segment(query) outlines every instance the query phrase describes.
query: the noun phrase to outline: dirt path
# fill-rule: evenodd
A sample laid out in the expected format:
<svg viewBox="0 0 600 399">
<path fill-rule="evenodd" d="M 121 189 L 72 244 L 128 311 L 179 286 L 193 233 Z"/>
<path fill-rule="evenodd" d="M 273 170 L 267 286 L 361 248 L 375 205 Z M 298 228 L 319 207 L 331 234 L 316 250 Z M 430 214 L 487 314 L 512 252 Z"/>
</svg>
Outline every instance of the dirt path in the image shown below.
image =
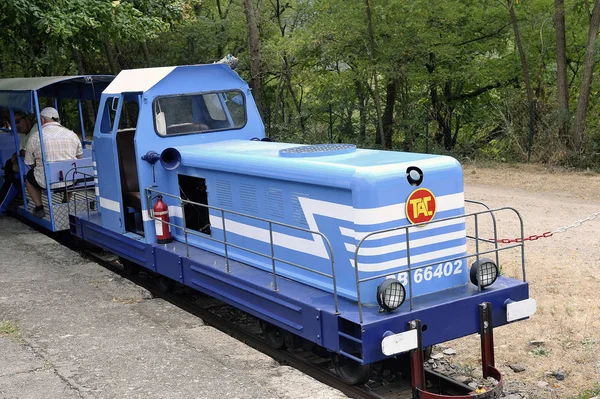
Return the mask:
<svg viewBox="0 0 600 399">
<path fill-rule="evenodd" d="M 552 237 L 529 242 L 525 246 L 527 278 L 530 284 L 530 295 L 538 301 L 538 312 L 531 319 L 500 328 L 495 331 L 496 362 L 512 387 L 521 386 L 530 398 L 570 398 L 600 382 L 600 242 L 599 237 L 600 217 Z M 511 206 L 523 216 L 525 236 L 551 231 L 583 219 L 600 210 L 600 175 L 582 172 L 569 172 L 528 165 L 494 165 L 487 167 L 468 165 L 464 167 L 465 181 L 465 198 L 482 201 L 492 207 Z M 470 365 L 479 365 L 479 341 L 477 336 L 472 336 L 449 343 L 458 353 L 454 362 Z M 520 253 L 514 253 L 504 258 L 503 271 L 515 278 L 520 272 Z M 498 235 L 513 238 L 518 236 L 518 221 L 514 218 L 502 218 L 503 225 Z M 507 364 L 521 364 L 527 369 L 523 372 L 514 373 Z M 561 370 L 566 372 L 566 378 L 560 382 L 553 373 Z M 544 341 L 538 348 L 529 341 Z"/>
</svg>

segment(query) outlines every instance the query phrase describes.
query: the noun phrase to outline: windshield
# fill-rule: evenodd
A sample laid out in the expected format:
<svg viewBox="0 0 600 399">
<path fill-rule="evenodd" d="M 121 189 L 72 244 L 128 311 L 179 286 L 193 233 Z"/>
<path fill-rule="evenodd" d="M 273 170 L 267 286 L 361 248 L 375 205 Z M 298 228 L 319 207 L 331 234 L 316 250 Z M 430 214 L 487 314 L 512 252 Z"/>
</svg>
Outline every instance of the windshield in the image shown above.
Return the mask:
<svg viewBox="0 0 600 399">
<path fill-rule="evenodd" d="M 201 133 L 242 128 L 246 123 L 247 118 L 246 114 L 245 97 L 241 91 L 225 91 L 223 92 L 200 93 L 171 96 L 157 97 L 153 104 L 154 125 L 157 134 L 161 136 L 168 136 L 184 134 Z"/>
</svg>

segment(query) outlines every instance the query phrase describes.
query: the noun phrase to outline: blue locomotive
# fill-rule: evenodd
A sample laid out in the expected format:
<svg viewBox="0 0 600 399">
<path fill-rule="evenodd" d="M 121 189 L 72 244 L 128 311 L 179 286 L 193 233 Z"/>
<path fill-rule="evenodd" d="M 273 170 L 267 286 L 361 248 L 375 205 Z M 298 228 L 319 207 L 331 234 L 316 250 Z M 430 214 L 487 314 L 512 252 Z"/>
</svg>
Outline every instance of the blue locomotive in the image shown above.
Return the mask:
<svg viewBox="0 0 600 399">
<path fill-rule="evenodd" d="M 461 166 L 453 157 L 359 149 L 350 144 L 301 145 L 269 141 L 247 84 L 227 65 L 213 64 L 122 71 L 102 92 L 92 145 L 93 171 L 74 168 L 73 180 L 96 182 L 93 205 L 70 213 L 70 228 L 73 235 L 113 252 L 129 262 L 218 298 L 261 319 L 265 333 L 276 345 L 279 337 L 299 337 L 331 352 L 336 370 L 345 382 L 355 384 L 367 381 L 373 364 L 409 352 L 414 390 L 429 398 L 423 375 L 423 347 L 480 332 L 484 375 L 502 381 L 493 357 L 493 328 L 534 314 L 536 304 L 529 296 L 524 267 L 522 278 L 515 279 L 500 275 L 500 251 L 517 247 L 523 252 L 523 243 L 500 248 L 478 234 L 480 221 L 501 212 L 519 214 L 509 207 L 466 214 Z"/>
</svg>

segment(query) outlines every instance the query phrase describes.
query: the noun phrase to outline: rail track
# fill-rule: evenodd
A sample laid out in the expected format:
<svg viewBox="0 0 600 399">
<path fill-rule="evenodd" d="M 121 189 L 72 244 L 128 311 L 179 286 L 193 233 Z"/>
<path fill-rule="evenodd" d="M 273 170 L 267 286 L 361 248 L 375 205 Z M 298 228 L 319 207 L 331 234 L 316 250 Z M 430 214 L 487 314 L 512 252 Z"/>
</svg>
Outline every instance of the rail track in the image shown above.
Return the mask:
<svg viewBox="0 0 600 399">
<path fill-rule="evenodd" d="M 213 327 L 237 339 L 271 357 L 281 364 L 288 365 L 306 374 L 327 385 L 339 390 L 351 398 L 404 399 L 412 399 L 413 395 L 406 361 L 392 361 L 376 368 L 370 381 L 366 385 L 352 386 L 340 381 L 334 370 L 328 354 L 316 352 L 305 342 L 291 342 L 289 338 L 268 336 L 258 319 L 211 297 L 172 282 L 145 270 L 137 274 L 138 268 L 121 260 L 116 256 L 107 252 L 87 249 L 79 250 L 83 255 L 116 273 L 145 288 L 155 297 L 160 297 L 178 307 L 202 319 L 204 323 Z M 428 382 L 428 390 L 444 395 L 467 395 L 473 388 L 432 370 L 426 370 L 426 378 Z"/>
</svg>

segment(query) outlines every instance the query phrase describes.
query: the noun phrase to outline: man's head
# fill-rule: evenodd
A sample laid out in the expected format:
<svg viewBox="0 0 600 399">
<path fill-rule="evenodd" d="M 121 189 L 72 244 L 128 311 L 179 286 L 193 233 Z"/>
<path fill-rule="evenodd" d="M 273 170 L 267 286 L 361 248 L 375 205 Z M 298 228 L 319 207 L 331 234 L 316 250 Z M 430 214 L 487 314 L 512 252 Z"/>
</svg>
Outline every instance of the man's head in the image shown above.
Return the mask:
<svg viewBox="0 0 600 399">
<path fill-rule="evenodd" d="M 31 117 L 27 115 L 22 112 L 18 111 L 19 112 L 15 112 L 15 120 L 16 128 L 19 133 L 28 134 L 31 129 L 33 125 L 33 123 Z"/>
<path fill-rule="evenodd" d="M 40 113 L 40 116 L 42 120 L 42 124 L 53 122 L 59 122 L 59 116 L 58 112 L 55 108 L 51 107 L 47 107 L 43 109 L 42 109 Z"/>
</svg>

